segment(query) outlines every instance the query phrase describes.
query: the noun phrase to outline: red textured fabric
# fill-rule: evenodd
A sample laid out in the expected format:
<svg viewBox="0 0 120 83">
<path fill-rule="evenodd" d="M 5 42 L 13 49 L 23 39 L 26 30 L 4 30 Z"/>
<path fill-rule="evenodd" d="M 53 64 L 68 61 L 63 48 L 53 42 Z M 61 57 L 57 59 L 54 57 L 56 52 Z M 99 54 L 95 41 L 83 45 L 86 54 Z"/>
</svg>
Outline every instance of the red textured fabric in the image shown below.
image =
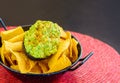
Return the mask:
<svg viewBox="0 0 120 83">
<path fill-rule="evenodd" d="M 80 42 L 82 46 L 83 50 L 83 54 L 82 57 L 84 57 L 91 51 L 95 52 L 94 53 L 94 55 L 85 63 L 77 69 L 73 71 L 69 71 L 63 74 L 53 76 L 49 77 L 29 77 L 25 76 L 21 77 L 20 76 L 16 76 L 13 74 L 9 72 L 1 66 L 0 67 L 0 83 L 120 83 L 120 54 L 113 48 L 107 44 L 97 39 L 84 34 L 73 32 L 71 32 Z"/>
</svg>

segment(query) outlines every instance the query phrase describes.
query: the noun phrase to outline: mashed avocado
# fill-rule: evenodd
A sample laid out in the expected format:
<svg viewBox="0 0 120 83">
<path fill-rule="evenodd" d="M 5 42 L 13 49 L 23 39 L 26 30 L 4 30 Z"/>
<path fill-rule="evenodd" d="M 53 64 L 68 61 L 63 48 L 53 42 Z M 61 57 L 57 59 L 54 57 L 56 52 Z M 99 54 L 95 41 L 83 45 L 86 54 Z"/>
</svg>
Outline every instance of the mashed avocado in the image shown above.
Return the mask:
<svg viewBox="0 0 120 83">
<path fill-rule="evenodd" d="M 32 56 L 32 57 L 37 58 L 45 58 L 57 52 L 57 50 L 60 38 L 60 32 L 59 27 L 61 27 L 57 24 L 50 21 L 45 21 L 37 20 L 39 21 L 35 21 L 37 22 L 31 26 L 28 31 L 25 32 L 24 41 L 24 45 L 26 52 Z"/>
</svg>

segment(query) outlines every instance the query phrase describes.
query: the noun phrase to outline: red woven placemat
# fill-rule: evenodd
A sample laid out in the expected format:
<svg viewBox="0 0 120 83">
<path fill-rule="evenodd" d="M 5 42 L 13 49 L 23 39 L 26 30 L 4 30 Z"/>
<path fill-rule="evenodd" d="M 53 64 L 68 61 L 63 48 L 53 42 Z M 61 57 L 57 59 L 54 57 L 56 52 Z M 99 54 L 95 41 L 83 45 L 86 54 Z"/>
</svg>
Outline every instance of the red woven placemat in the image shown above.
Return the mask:
<svg viewBox="0 0 120 83">
<path fill-rule="evenodd" d="M 83 50 L 83 54 L 82 57 L 86 56 L 91 50 L 92 52 L 93 50 L 94 54 L 87 62 L 77 69 L 73 71 L 69 71 L 63 74 L 58 75 L 49 77 L 41 77 L 43 78 L 37 77 L 27 77 L 23 76 L 23 77 L 16 76 L 9 72 L 1 66 L 0 67 L 0 83 L 120 83 L 120 54 L 114 49 L 112 47 L 105 43 L 99 40 L 84 34 L 73 32 L 71 32 L 80 42 L 82 46 Z"/>
</svg>

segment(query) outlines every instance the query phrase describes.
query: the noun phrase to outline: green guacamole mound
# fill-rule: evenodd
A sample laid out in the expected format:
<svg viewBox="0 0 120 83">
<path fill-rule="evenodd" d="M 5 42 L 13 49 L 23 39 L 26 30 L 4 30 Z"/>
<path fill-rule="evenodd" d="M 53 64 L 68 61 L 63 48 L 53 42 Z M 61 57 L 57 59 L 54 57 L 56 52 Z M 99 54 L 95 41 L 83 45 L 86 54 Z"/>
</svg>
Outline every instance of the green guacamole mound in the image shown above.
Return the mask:
<svg viewBox="0 0 120 83">
<path fill-rule="evenodd" d="M 35 58 L 45 58 L 52 55 L 53 53 L 54 55 L 57 51 L 58 46 L 60 39 L 60 32 L 59 27 L 61 27 L 57 24 L 50 21 L 45 21 L 37 20 L 39 21 L 35 21 L 37 22 L 31 26 L 28 31 L 25 32 L 24 41 L 24 46 L 27 53 L 31 56 Z"/>
</svg>

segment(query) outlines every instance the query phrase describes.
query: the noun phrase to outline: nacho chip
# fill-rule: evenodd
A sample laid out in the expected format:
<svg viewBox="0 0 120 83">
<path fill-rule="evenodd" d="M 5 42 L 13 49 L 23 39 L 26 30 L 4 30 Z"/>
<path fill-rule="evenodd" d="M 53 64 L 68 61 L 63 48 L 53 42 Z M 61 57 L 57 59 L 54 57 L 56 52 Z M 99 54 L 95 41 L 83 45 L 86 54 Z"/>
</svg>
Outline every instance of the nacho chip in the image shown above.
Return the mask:
<svg viewBox="0 0 120 83">
<path fill-rule="evenodd" d="M 59 30 L 60 28 L 60 34 L 61 32 L 60 36 L 61 38 L 65 38 L 66 40 L 67 36 L 67 35 L 63 29 L 63 28 L 60 27 Z"/>
<path fill-rule="evenodd" d="M 12 61 L 13 61 L 17 60 L 14 54 L 11 53 L 11 57 Z"/>
<path fill-rule="evenodd" d="M 2 47 L 0 47 L 0 53 L 1 55 L 1 51 Z"/>
<path fill-rule="evenodd" d="M 43 74 L 44 73 L 48 71 L 48 65 L 41 61 L 38 62 L 38 63 L 41 68 Z"/>
<path fill-rule="evenodd" d="M 23 52 L 17 52 L 10 50 L 16 57 L 18 65 L 19 68 L 21 73 L 26 73 L 30 72 L 30 71 L 34 66 L 36 63 L 33 61 L 29 59 L 28 58 Z"/>
<path fill-rule="evenodd" d="M 9 67 L 15 70 L 19 71 L 19 66 L 17 65 L 12 65 Z"/>
<path fill-rule="evenodd" d="M 71 65 L 71 62 L 68 57 L 65 57 L 67 56 L 63 54 L 57 61 L 54 66 L 50 67 L 50 70 L 47 72 L 45 73 L 49 73 L 61 70 Z"/>
<path fill-rule="evenodd" d="M 43 72 L 42 71 L 41 67 L 37 64 L 35 64 L 35 66 L 31 69 L 29 73 L 39 74 Z"/>
<path fill-rule="evenodd" d="M 14 42 L 23 41 L 24 35 L 26 33 L 22 33 L 22 34 L 16 36 L 8 40 L 10 42 Z"/>
<path fill-rule="evenodd" d="M 71 33 L 68 31 L 66 31 L 67 38 L 65 39 L 71 39 Z"/>
<path fill-rule="evenodd" d="M 6 63 L 8 66 L 13 64 L 13 61 L 11 59 L 11 53 L 8 53 L 3 55 L 5 55 L 5 60 L 8 62 Z"/>
<path fill-rule="evenodd" d="M 72 58 L 72 47 L 74 46 L 72 42 L 72 38 L 70 41 L 69 53 L 70 52 L 69 58 Z"/>
<path fill-rule="evenodd" d="M 1 32 L 1 36 L 2 42 L 4 40 L 8 40 L 16 36 L 17 35 L 22 34 L 20 33 L 24 33 L 24 31 L 21 26 L 18 27 L 7 31 L 3 31 Z"/>
<path fill-rule="evenodd" d="M 10 49 L 14 51 L 22 51 L 23 50 L 22 43 L 24 42 L 20 41 L 13 43 L 6 41 L 4 41 L 5 48 L 5 52 L 10 52 Z"/>
<path fill-rule="evenodd" d="M 73 43 L 72 48 L 72 59 L 71 57 L 72 60 L 70 61 L 75 62 L 73 61 L 77 60 L 78 56 L 78 51 L 77 46 L 78 42 L 73 38 L 71 39 L 72 41 L 72 45 Z"/>
<path fill-rule="evenodd" d="M 27 65 L 24 55 L 23 57 L 22 54 L 18 52 L 15 52 L 11 50 L 11 51 L 16 57 L 19 69 L 20 69 L 20 72 L 24 73 L 29 72 L 28 66 L 30 65 Z"/>
<path fill-rule="evenodd" d="M 3 44 L 1 48 L 1 58 L 2 62 L 6 65 L 5 57 L 4 53 L 5 49 L 5 45 Z"/>
<path fill-rule="evenodd" d="M 10 65 L 18 65 L 16 57 L 14 54 L 10 53 L 11 55 L 10 54 L 10 59 L 12 64 Z"/>
<path fill-rule="evenodd" d="M 59 57 L 60 59 L 61 54 L 68 48 L 70 44 L 70 40 L 68 39 L 64 41 L 59 44 L 58 50 L 56 54 L 52 55 L 48 63 L 49 68 L 52 68 L 55 64 L 57 61 Z"/>
</svg>

